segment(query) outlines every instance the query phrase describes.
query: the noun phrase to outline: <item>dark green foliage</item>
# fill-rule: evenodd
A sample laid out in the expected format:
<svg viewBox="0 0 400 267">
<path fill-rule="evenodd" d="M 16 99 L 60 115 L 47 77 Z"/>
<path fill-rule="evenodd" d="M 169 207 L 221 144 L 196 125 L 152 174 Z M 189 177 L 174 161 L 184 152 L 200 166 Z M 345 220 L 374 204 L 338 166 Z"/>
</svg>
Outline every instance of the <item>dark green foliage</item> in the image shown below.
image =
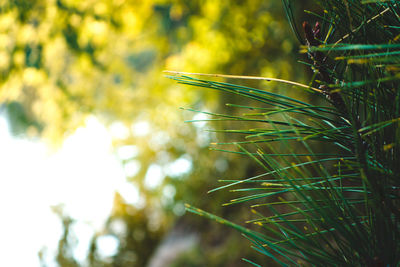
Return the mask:
<svg viewBox="0 0 400 267">
<path fill-rule="evenodd" d="M 254 101 L 254 106 L 229 105 L 247 111 L 242 116 L 208 113 L 210 120 L 236 121 L 248 129 L 232 129 L 219 131 L 236 134 L 236 142 L 219 143 L 216 149 L 246 155 L 254 159 L 260 166 L 258 175 L 243 179 L 222 180 L 223 185 L 213 190 L 229 189 L 238 196 L 225 205 L 249 203 L 256 217 L 248 222 L 259 227 L 244 227 L 191 206 L 186 206 L 189 211 L 212 219 L 237 229 L 253 244 L 254 249 L 283 265 L 348 266 L 397 266 L 400 262 L 400 95 L 399 87 L 400 69 L 400 7 L 397 1 L 374 1 L 337 0 L 333 1 L 316 1 L 322 12 L 312 15 L 314 20 L 303 24 L 306 45 L 302 50 L 308 53 L 314 76 L 307 91 L 320 98 L 320 104 L 311 104 L 288 96 L 243 86 L 199 79 L 181 75 L 171 77 L 180 83 L 232 93 Z M 291 1 L 283 1 L 289 20 L 293 22 Z M 292 24 L 293 31 L 297 32 L 302 28 Z M 259 264 L 244 260 L 255 266 Z"/>
<path fill-rule="evenodd" d="M 12 134 L 17 136 L 22 135 L 28 131 L 33 129 L 36 131 L 40 131 L 42 127 L 37 121 L 35 121 L 25 109 L 23 105 L 17 102 L 13 101 L 0 106 L 0 110 L 5 109 L 8 120 L 13 122 L 10 129 Z"/>
</svg>

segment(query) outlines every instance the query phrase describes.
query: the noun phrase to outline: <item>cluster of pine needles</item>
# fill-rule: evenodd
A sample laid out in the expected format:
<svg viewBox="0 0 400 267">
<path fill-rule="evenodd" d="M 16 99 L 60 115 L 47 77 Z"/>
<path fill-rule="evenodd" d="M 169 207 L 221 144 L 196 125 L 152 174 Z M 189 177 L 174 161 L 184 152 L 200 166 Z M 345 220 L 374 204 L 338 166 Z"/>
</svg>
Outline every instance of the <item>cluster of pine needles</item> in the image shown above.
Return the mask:
<svg viewBox="0 0 400 267">
<path fill-rule="evenodd" d="M 243 138 L 231 143 L 220 143 L 220 150 L 247 155 L 255 160 L 260 166 L 259 175 L 242 179 L 223 180 L 221 186 L 213 190 L 231 190 L 240 195 L 226 204 L 249 203 L 255 218 L 248 222 L 256 227 L 242 226 L 188 205 L 187 209 L 192 212 L 215 220 L 238 230 L 251 242 L 254 249 L 283 265 L 340 266 L 398 266 L 400 261 L 400 4 L 396 1 L 375 1 L 347 0 L 315 1 L 320 7 L 321 13 L 311 13 L 315 20 L 298 25 L 294 22 L 293 3 L 289 0 L 283 0 L 283 4 L 294 32 L 302 43 L 301 51 L 309 55 L 308 65 L 315 73 L 309 85 L 269 78 L 246 77 L 252 79 L 262 79 L 301 89 L 319 99 L 318 104 L 298 100 L 287 95 L 272 93 L 267 90 L 196 78 L 189 74 L 175 73 L 169 77 L 183 84 L 213 89 L 236 94 L 258 103 L 253 106 L 236 106 L 247 111 L 242 115 L 206 113 L 214 120 L 239 121 L 244 126 L 256 122 L 260 128 L 242 130 L 230 129 Z M 248 259 L 243 259 L 254 266 L 260 265 Z M 223 148 L 232 144 L 236 149 Z"/>
</svg>

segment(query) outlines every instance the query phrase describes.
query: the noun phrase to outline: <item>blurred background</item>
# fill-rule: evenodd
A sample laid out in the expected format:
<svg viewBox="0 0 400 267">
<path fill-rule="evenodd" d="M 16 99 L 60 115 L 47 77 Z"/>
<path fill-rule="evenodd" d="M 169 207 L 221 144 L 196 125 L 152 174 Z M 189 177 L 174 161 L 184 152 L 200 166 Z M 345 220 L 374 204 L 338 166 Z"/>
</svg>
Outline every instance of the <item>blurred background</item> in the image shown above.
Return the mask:
<svg viewBox="0 0 400 267">
<path fill-rule="evenodd" d="M 243 104 L 244 100 L 231 95 L 180 85 L 164 77 L 163 70 L 261 76 L 304 81 L 306 74 L 303 66 L 295 62 L 304 57 L 298 53 L 299 43 L 290 28 L 280 1 L 249 0 L 245 1 L 123 0 L 2 0 L 0 6 L 0 156 L 2 164 L 0 170 L 0 245 L 3 266 L 248 266 L 241 257 L 265 263 L 266 258 L 250 248 L 250 243 L 239 234 L 225 227 L 195 215 L 185 213 L 184 203 L 188 203 L 236 222 L 243 223 L 249 215 L 244 207 L 221 207 L 231 197 L 228 190 L 207 194 L 208 190 L 216 187 L 220 178 L 237 179 L 257 174 L 257 166 L 245 157 L 209 150 L 210 143 L 231 138 L 212 130 L 230 127 L 207 121 L 188 123 L 183 121 L 208 119 L 206 115 L 178 109 L 182 107 L 205 111 L 236 113 L 227 103 Z M 282 89 L 273 84 L 252 81 L 245 84 L 276 92 Z"/>
</svg>

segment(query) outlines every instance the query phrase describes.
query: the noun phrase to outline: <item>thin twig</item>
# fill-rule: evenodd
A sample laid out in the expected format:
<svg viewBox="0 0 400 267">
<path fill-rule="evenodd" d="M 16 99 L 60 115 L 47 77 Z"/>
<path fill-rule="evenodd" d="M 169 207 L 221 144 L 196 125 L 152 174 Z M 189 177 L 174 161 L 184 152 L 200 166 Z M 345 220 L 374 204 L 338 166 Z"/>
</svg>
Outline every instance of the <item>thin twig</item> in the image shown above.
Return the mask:
<svg viewBox="0 0 400 267">
<path fill-rule="evenodd" d="M 163 72 L 165 73 L 177 75 L 192 75 L 201 76 L 216 77 L 227 78 L 236 79 L 240 79 L 257 80 L 272 81 L 289 84 L 305 88 L 310 89 L 316 92 L 323 93 L 323 91 L 319 89 L 303 84 L 291 81 L 281 79 L 265 77 L 253 76 L 247 76 L 233 75 L 217 74 L 197 73 L 184 72 L 176 71 L 164 70 Z"/>
<path fill-rule="evenodd" d="M 351 31 L 352 32 L 345 35 L 340 39 L 336 42 L 335 42 L 333 47 L 335 46 L 350 36 L 350 34 L 354 33 L 359 30 L 364 23 L 361 24 L 361 25 Z M 378 14 L 368 20 L 367 20 L 365 24 L 368 24 L 373 21 L 380 17 L 390 10 L 389 6 L 388 8 L 387 8 Z M 394 4 L 394 6 L 397 6 L 397 4 Z"/>
</svg>

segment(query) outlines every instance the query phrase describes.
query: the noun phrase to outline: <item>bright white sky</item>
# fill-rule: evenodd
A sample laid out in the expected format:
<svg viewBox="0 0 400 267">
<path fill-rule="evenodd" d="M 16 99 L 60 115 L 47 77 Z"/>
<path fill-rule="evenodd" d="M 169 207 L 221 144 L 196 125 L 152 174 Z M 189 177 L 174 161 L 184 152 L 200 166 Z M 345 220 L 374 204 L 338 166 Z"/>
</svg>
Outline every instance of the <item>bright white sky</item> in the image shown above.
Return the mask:
<svg viewBox="0 0 400 267">
<path fill-rule="evenodd" d="M 84 127 L 78 129 L 74 134 L 67 138 L 61 149 L 51 154 L 43 143 L 14 138 L 10 135 L 6 119 L 0 115 L 0 209 L 1 213 L 0 228 L 0 240 L 1 262 L 2 266 L 14 267 L 25 266 L 39 266 L 38 252 L 43 246 L 47 246 L 49 256 L 53 256 L 62 232 L 61 222 L 52 211 L 50 207 L 64 202 L 66 214 L 79 219 L 74 229 L 79 238 L 78 248 L 75 252 L 76 257 L 83 259 L 87 251 L 88 242 L 95 230 L 100 230 L 109 214 L 112 208 L 114 192 L 117 190 L 132 203 L 139 200 L 139 192 L 135 187 L 126 182 L 124 168 L 111 150 L 111 134 L 95 117 L 89 117 Z M 118 245 L 117 240 L 110 237 L 104 237 L 100 249 L 105 254 L 113 255 Z"/>
</svg>

